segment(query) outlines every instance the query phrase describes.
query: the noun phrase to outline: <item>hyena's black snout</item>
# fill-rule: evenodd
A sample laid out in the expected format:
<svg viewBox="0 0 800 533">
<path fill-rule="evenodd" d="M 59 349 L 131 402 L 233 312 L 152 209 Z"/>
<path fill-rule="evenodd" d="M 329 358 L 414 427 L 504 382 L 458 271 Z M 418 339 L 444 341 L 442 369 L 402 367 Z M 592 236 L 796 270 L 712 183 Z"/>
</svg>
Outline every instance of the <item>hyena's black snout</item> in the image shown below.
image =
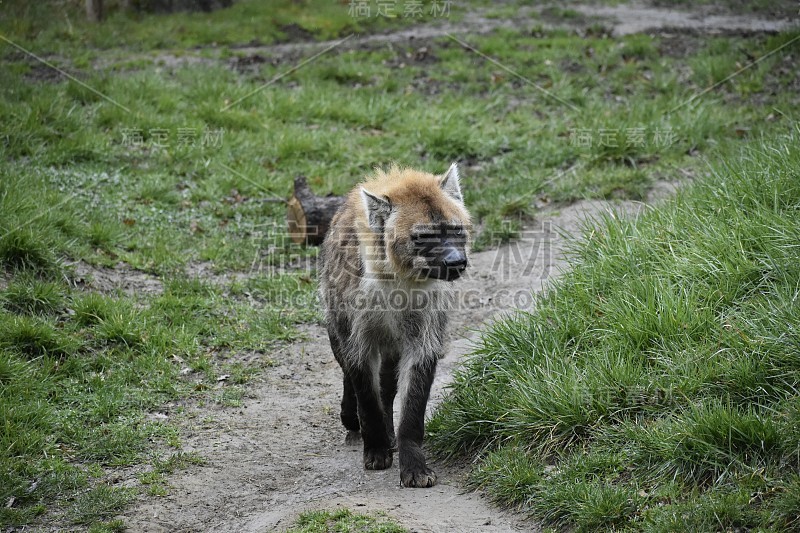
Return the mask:
<svg viewBox="0 0 800 533">
<path fill-rule="evenodd" d="M 459 278 L 467 267 L 467 258 L 464 252 L 456 248 L 452 248 L 447 250 L 442 259 L 443 278 L 447 281 L 453 281 Z"/>
</svg>

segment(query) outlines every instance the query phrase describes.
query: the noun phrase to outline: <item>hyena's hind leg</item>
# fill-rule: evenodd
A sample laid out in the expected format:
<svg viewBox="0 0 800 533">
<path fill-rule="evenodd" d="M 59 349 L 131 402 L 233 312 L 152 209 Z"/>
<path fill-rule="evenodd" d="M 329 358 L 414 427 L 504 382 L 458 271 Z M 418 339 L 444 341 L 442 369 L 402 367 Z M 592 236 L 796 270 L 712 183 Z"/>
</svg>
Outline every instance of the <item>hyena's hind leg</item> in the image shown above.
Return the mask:
<svg viewBox="0 0 800 533">
<path fill-rule="evenodd" d="M 393 459 L 389 430 L 386 424 L 386 419 L 379 388 L 379 357 L 369 357 L 363 363 L 350 365 L 345 371 L 346 375 L 350 380 L 357 396 L 358 414 L 363 444 L 363 461 L 365 469 L 374 470 L 380 470 L 388 468 L 392 465 Z"/>
<path fill-rule="evenodd" d="M 393 461 L 391 439 L 387 426 L 380 391 L 380 358 L 377 352 L 363 357 L 357 354 L 349 353 L 346 344 L 342 341 L 339 331 L 329 325 L 328 333 L 333 353 L 344 373 L 342 407 L 341 419 L 346 428 L 355 427 L 360 430 L 364 448 L 363 459 L 365 469 L 383 470 L 390 467 Z M 352 411 L 355 406 L 357 413 L 357 420 L 352 419 Z"/>
<path fill-rule="evenodd" d="M 357 400 L 355 389 L 347 374 L 346 370 L 347 361 L 345 360 L 342 345 L 337 332 L 329 327 L 328 330 L 330 343 L 335 358 L 344 372 L 343 379 L 343 390 L 341 402 L 341 409 L 340 416 L 342 423 L 346 429 L 353 432 L 359 432 L 360 426 L 358 417 Z"/>
<path fill-rule="evenodd" d="M 360 426 L 358 415 L 358 408 L 357 399 L 354 387 L 349 377 L 345 374 L 343 377 L 343 393 L 341 403 L 341 411 L 340 415 L 342 423 L 347 430 L 353 432 L 359 432 Z"/>
</svg>

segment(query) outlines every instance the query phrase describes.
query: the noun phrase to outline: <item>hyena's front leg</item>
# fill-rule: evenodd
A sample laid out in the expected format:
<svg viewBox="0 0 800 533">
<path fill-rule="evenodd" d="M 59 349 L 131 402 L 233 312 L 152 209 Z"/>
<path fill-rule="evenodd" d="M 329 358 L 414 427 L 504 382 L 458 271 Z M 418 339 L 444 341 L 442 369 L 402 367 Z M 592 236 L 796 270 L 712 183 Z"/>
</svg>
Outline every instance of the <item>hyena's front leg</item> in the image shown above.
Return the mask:
<svg viewBox="0 0 800 533">
<path fill-rule="evenodd" d="M 386 353 L 382 358 L 380 373 L 380 391 L 386 426 L 389 433 L 392 448 L 396 447 L 396 440 L 393 417 L 394 413 L 393 405 L 398 386 L 398 355 L 392 354 L 387 348 Z"/>
<path fill-rule="evenodd" d="M 420 359 L 403 365 L 400 376 L 402 405 L 401 416 L 398 432 L 398 446 L 401 483 L 404 487 L 432 487 L 436 482 L 436 473 L 428 467 L 422 447 L 424 432 L 424 419 L 426 407 L 435 373 L 438 358 L 434 356 Z"/>
<path fill-rule="evenodd" d="M 372 470 L 380 470 L 388 468 L 392 465 L 393 458 L 391 448 L 391 444 L 379 391 L 375 389 L 378 384 L 377 375 L 377 360 L 373 362 L 348 368 L 347 374 L 354 389 L 357 399 L 359 420 L 364 449 L 363 454 L 364 468 Z"/>
</svg>

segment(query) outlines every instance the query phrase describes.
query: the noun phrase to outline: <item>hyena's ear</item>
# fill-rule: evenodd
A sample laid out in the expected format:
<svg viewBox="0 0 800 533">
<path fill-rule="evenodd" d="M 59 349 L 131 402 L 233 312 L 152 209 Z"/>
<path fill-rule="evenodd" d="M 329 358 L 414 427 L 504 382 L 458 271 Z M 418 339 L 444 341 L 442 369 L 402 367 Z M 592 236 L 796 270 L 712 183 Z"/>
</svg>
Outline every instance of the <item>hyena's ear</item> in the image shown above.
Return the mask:
<svg viewBox="0 0 800 533">
<path fill-rule="evenodd" d="M 460 187 L 460 178 L 457 163 L 454 162 L 449 168 L 447 172 L 439 179 L 439 183 L 444 192 L 446 193 L 456 200 L 463 203 L 463 199 Z"/>
<path fill-rule="evenodd" d="M 370 228 L 376 231 L 382 231 L 384 223 L 391 213 L 392 206 L 389 198 L 382 195 L 375 195 L 361 187 L 361 195 L 368 217 L 368 221 Z"/>
</svg>

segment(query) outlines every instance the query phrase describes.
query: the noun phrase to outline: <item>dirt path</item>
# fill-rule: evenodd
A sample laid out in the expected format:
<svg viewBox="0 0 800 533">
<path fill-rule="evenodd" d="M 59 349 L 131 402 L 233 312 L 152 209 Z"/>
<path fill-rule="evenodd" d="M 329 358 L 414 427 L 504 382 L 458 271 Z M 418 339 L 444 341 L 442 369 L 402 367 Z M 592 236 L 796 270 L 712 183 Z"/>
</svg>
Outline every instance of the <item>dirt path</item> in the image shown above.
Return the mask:
<svg viewBox="0 0 800 533">
<path fill-rule="evenodd" d="M 434 463 L 440 483 L 432 489 L 401 489 L 397 465 L 384 472 L 366 472 L 361 465 L 361 444 L 345 444 L 345 431 L 337 417 L 342 374 L 331 354 L 324 328 L 312 324 L 303 329 L 306 338 L 270 356 L 279 363 L 250 386 L 252 393 L 240 409 L 209 408 L 197 409 L 197 416 L 184 418 L 183 450 L 199 452 L 208 464 L 172 476 L 169 496 L 145 500 L 125 513 L 125 521 L 132 531 L 273 531 L 287 528 L 302 510 L 345 507 L 360 511 L 382 511 L 413 531 L 436 532 L 470 531 L 495 532 L 536 530 L 536 525 L 490 506 L 479 494 L 464 492 L 462 469 Z M 530 305 L 530 288 L 537 290 L 565 267 L 564 240 L 556 231 L 578 232 L 582 221 L 610 208 L 631 214 L 643 208 L 642 203 L 583 201 L 543 217 L 516 243 L 472 255 L 469 275 L 459 283 L 464 306 L 454 313 L 451 347 L 438 370 L 430 409 L 439 402 L 456 366 L 468 352 L 480 326 L 497 313 Z M 655 195 L 663 195 L 663 187 L 655 189 Z"/>
<path fill-rule="evenodd" d="M 610 19 L 613 35 L 618 36 L 655 30 L 692 30 L 703 33 L 740 32 L 748 33 L 757 32 L 774 32 L 786 30 L 797 25 L 797 16 L 792 20 L 788 18 L 766 18 L 752 13 L 744 15 L 715 13 L 705 9 L 690 11 L 654 7 L 641 4 L 634 3 L 622 5 L 607 6 L 599 5 L 579 5 L 571 7 L 583 15 L 603 19 Z"/>
</svg>

